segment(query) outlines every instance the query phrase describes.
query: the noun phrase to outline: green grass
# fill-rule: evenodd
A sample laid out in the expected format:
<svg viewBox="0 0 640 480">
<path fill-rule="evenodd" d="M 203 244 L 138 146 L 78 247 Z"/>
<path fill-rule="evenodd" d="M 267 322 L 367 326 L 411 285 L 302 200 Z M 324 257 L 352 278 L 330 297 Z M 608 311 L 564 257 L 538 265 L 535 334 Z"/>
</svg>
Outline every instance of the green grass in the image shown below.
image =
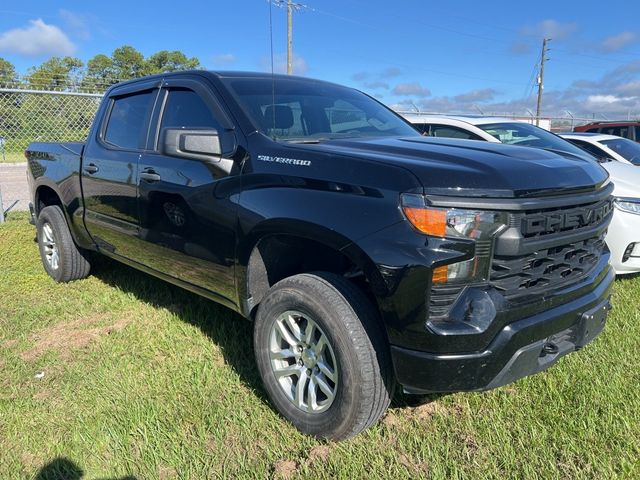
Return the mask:
<svg viewBox="0 0 640 480">
<path fill-rule="evenodd" d="M 108 260 L 101 259 L 88 279 L 65 285 L 54 284 L 42 271 L 32 228 L 24 214 L 12 214 L 0 230 L 0 478 L 108 478 L 131 476 L 141 479 L 196 478 L 306 478 L 567 478 L 640 478 L 640 277 L 616 280 L 613 311 L 603 335 L 585 349 L 567 357 L 549 371 L 490 392 L 434 397 L 409 406 L 411 399 L 398 394 L 386 417 L 377 425 L 352 440 L 338 444 L 320 442 L 299 433 L 276 414 L 267 401 L 254 368 L 250 324 L 225 308 Z"/>
<path fill-rule="evenodd" d="M 0 163 L 17 163 L 26 162 L 25 156 L 23 151 L 17 152 L 5 152 L 3 157 L 1 150 L 0 151 Z"/>
</svg>

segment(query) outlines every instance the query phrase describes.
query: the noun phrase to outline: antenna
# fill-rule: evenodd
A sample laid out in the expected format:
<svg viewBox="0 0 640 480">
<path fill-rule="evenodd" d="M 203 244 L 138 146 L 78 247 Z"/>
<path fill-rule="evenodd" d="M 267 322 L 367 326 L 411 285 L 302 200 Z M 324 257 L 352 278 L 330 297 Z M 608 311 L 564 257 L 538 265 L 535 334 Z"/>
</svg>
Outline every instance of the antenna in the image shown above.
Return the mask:
<svg viewBox="0 0 640 480">
<path fill-rule="evenodd" d="M 274 65 L 273 42 L 273 31 L 272 14 L 272 10 L 273 2 L 269 0 L 269 18 L 270 40 L 270 47 L 271 67 L 272 89 L 272 136 L 274 141 L 276 140 L 275 133 L 275 84 Z"/>
</svg>

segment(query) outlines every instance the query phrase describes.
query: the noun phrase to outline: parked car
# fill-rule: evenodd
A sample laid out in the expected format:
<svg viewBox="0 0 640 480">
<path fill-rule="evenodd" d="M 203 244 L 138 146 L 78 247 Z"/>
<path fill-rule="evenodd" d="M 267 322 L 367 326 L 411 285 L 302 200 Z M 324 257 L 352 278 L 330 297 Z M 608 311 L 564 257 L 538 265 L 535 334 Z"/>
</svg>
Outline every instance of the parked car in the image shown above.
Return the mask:
<svg viewBox="0 0 640 480">
<path fill-rule="evenodd" d="M 398 115 L 359 91 L 311 79 L 279 75 L 193 71 L 153 76 L 118 84 L 105 93 L 86 143 L 32 143 L 27 150 L 32 209 L 43 267 L 52 278 L 63 283 L 89 275 L 89 251 L 95 251 L 228 306 L 253 322 L 253 343 L 258 373 L 275 408 L 304 433 L 334 439 L 351 437 L 378 420 L 388 406 L 396 381 L 409 393 L 487 390 L 548 368 L 560 358 L 592 341 L 604 327 L 614 276 L 603 240 L 612 216 L 612 186 L 606 172 L 595 162 L 532 149 L 423 137 Z"/>
<path fill-rule="evenodd" d="M 640 142 L 640 121 L 600 121 L 574 127 L 574 132 L 579 132 L 598 133 L 612 135 L 629 139 L 633 141 Z"/>
<path fill-rule="evenodd" d="M 622 138 L 618 136 L 593 133 L 562 133 L 558 136 L 585 150 L 597 158 L 610 158 L 620 162 L 640 166 L 640 144 L 625 138 Z"/>
<path fill-rule="evenodd" d="M 623 153 L 636 162 L 636 152 L 640 155 L 640 145 L 624 138 L 596 134 L 574 133 L 559 136 L 533 125 L 502 118 L 483 118 L 473 117 L 473 123 L 461 121 L 459 117 L 448 118 L 437 116 L 438 124 L 426 123 L 418 123 L 418 128 L 430 133 L 435 132 L 443 137 L 452 132 L 440 126 L 445 125 L 455 129 L 455 138 L 469 138 L 482 136 L 482 140 L 541 148 L 551 151 L 594 160 L 604 158 L 602 165 L 610 174 L 616 188 L 615 195 L 626 200 L 618 202 L 606 241 L 611 251 L 611 262 L 617 274 L 626 274 L 640 271 L 640 260 L 634 257 L 640 253 L 640 246 L 637 251 L 635 246 L 640 244 L 640 229 L 636 228 L 638 221 L 636 203 L 640 201 L 640 182 L 636 183 L 636 188 L 628 184 L 629 179 L 638 176 L 627 169 L 627 176 L 622 170 L 607 162 L 609 157 L 620 159 L 626 163 L 632 163 L 621 154 Z M 591 137 L 601 139 L 607 143 L 603 143 L 586 144 Z M 416 121 L 415 116 L 405 116 L 410 121 Z"/>
</svg>

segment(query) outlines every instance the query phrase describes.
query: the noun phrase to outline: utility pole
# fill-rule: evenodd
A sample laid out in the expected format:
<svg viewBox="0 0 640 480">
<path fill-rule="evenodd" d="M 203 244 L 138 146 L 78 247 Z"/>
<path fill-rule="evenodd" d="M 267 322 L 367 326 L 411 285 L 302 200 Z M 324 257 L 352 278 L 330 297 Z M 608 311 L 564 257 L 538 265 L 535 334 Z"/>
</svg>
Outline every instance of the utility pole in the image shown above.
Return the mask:
<svg viewBox="0 0 640 480">
<path fill-rule="evenodd" d="M 547 44 L 551 39 L 544 38 L 543 40 L 541 56 L 539 73 L 537 81 L 538 85 L 537 107 L 536 114 L 536 126 L 539 126 L 541 113 L 542 93 L 543 93 L 544 71 L 545 61 L 547 60 L 546 55 L 548 51 Z"/>
<path fill-rule="evenodd" d="M 313 9 L 304 4 L 296 3 L 292 0 L 269 0 L 271 4 L 281 8 L 287 8 L 287 74 L 291 75 L 293 72 L 293 19 L 293 15 L 294 11 L 299 12 L 305 9 L 313 10 Z"/>
<path fill-rule="evenodd" d="M 293 7 L 292 0 L 288 0 L 287 7 L 287 74 L 291 75 L 293 70 L 292 65 L 293 60 L 292 57 L 292 27 Z"/>
</svg>

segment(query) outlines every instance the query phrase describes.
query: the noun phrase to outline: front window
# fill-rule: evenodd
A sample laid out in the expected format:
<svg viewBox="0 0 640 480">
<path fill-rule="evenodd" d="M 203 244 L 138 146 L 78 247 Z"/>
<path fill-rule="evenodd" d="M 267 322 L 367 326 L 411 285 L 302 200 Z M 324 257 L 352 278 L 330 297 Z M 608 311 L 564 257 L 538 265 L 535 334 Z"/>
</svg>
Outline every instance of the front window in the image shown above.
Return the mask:
<svg viewBox="0 0 640 480">
<path fill-rule="evenodd" d="M 635 165 L 640 165 L 640 144 L 624 138 L 618 138 L 620 139 L 603 140 L 601 143 L 627 160 Z"/>
<path fill-rule="evenodd" d="M 557 152 L 565 152 L 583 158 L 593 158 L 583 150 L 567 141 L 541 128 L 522 122 L 506 122 L 504 123 L 499 123 L 480 125 L 476 125 L 503 143 L 513 145 L 540 148 Z"/>
<path fill-rule="evenodd" d="M 389 109 L 357 90 L 319 82 L 298 79 L 268 78 L 254 78 L 250 79 L 227 79 L 226 83 L 239 103 L 250 115 L 256 129 L 276 140 L 295 142 L 314 142 L 331 139 L 346 138 L 363 138 L 397 136 L 419 136 L 418 132 Z"/>
</svg>

